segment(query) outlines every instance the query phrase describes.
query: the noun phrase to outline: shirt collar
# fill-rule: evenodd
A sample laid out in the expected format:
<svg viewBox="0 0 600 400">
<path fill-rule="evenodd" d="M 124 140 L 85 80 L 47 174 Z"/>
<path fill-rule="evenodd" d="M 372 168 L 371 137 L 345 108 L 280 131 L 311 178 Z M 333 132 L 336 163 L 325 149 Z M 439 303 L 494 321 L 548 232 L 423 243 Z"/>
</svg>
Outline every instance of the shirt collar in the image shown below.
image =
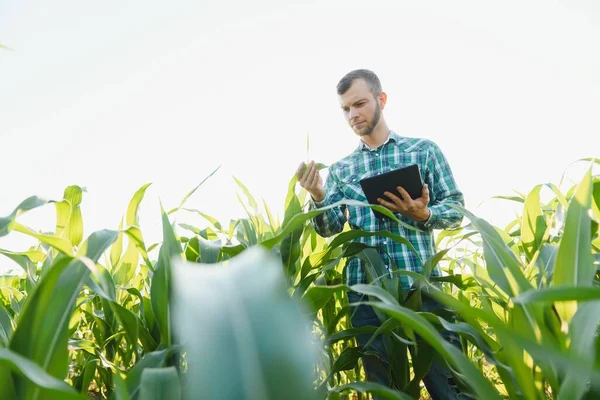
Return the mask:
<svg viewBox="0 0 600 400">
<path fill-rule="evenodd" d="M 395 143 L 399 143 L 401 138 L 398 134 L 391 130 L 390 130 L 388 134 L 388 136 L 384 143 L 383 142 L 382 146 L 386 145 L 389 141 L 394 141 Z M 359 145 L 356 150 L 357 151 L 368 151 L 373 150 L 361 140 L 359 138 Z"/>
</svg>

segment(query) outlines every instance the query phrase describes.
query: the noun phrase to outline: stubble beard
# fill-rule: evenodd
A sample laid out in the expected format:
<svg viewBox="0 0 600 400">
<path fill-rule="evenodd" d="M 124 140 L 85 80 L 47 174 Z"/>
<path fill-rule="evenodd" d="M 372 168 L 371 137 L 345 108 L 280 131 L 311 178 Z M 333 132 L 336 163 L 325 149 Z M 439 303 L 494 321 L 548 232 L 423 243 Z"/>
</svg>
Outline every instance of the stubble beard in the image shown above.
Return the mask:
<svg viewBox="0 0 600 400">
<path fill-rule="evenodd" d="M 366 126 L 360 129 L 354 131 L 360 136 L 369 136 L 373 131 L 378 124 L 380 120 L 381 116 L 381 109 L 379 104 L 377 101 L 376 105 L 376 109 L 372 119 L 371 122 L 366 124 Z"/>
</svg>

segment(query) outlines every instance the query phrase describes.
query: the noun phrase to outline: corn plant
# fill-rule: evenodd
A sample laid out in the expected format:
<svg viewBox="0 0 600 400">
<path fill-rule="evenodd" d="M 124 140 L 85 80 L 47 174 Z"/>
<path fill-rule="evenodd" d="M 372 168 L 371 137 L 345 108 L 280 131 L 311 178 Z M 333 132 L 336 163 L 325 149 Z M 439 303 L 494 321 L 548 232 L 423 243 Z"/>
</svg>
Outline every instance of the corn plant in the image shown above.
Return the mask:
<svg viewBox="0 0 600 400">
<path fill-rule="evenodd" d="M 405 238 L 386 232 L 345 231 L 327 240 L 317 235 L 309 221 L 324 210 L 305 211 L 306 193 L 297 191 L 295 177 L 289 181 L 282 222 L 264 202 L 260 206 L 248 188 L 236 179 L 248 217 L 223 223 L 185 204 L 204 181 L 187 193 L 177 207 L 161 212 L 163 242 L 146 246 L 137 214 L 149 185 L 144 185 L 133 195 L 117 229 L 97 231 L 85 237 L 80 207 L 86 191 L 76 185 L 66 188 L 62 200 L 49 201 L 33 196 L 23 201 L 8 216 L 0 218 L 0 237 L 17 232 L 36 238 L 39 243 L 23 253 L 0 249 L 0 253 L 22 268 L 21 275 L 0 276 L 0 398 L 19 399 L 96 397 L 116 399 L 191 398 L 341 398 L 351 394 L 366 399 L 371 393 L 387 399 L 419 398 L 421 391 L 420 381 L 435 356 L 450 367 L 462 389 L 478 398 L 574 399 L 593 398 L 599 393 L 598 289 L 600 179 L 590 173 L 564 194 L 555 185 L 538 185 L 527 195 L 509 197 L 523 205 L 523 213 L 503 230 L 461 208 L 468 222 L 461 230 L 438 232 L 438 253 L 424 262 L 423 274 L 411 273 L 393 265 L 391 278 L 377 249 L 354 242 L 360 236 L 379 235 L 411 247 Z M 355 344 L 357 334 L 383 335 L 390 357 L 391 388 L 365 382 L 360 356 L 369 353 Z M 365 294 L 361 303 L 375 307 L 382 322 L 380 327 L 351 328 L 349 321 L 350 306 L 346 294 L 349 289 Z M 18 222 L 19 215 L 32 209 L 53 206 L 57 212 L 54 232 L 39 232 Z M 350 256 L 364 259 L 369 283 L 348 288 L 344 283 L 344 269 Z M 421 297 L 424 293 L 448 307 L 435 313 L 421 311 Z M 410 296 L 397 283 L 403 274 L 413 277 L 417 294 Z M 441 329 L 458 333 L 462 342 L 462 351 L 444 340 Z M 199 215 L 208 223 L 201 229 L 184 221 L 187 214 Z M 389 210 L 346 200 L 348 206 L 372 207 L 402 224 Z M 555 196 L 542 204 L 540 193 L 547 186 Z M 443 277 L 429 276 L 437 263 L 447 272 Z"/>
</svg>

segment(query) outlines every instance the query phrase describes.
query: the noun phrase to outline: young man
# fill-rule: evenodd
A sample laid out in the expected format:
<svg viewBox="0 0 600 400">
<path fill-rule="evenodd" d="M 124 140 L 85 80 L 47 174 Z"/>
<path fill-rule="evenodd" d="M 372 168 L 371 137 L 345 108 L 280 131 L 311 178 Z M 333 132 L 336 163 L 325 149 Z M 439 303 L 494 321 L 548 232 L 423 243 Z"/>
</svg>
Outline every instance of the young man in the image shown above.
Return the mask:
<svg viewBox="0 0 600 400">
<path fill-rule="evenodd" d="M 377 218 L 369 207 L 341 206 L 327 210 L 312 221 L 317 233 L 324 237 L 332 236 L 342 231 L 346 221 L 351 228 L 372 231 L 386 230 L 404 237 L 410 241 L 419 253 L 420 259 L 404 245 L 380 236 L 362 237 L 356 240 L 371 246 L 377 246 L 384 261 L 399 268 L 415 272 L 422 272 L 422 262 L 435 254 L 434 229 L 446 229 L 460 226 L 462 215 L 449 206 L 453 204 L 464 205 L 463 195 L 458 189 L 448 162 L 437 145 L 430 140 L 400 136 L 389 129 L 382 114 L 388 99 L 377 76 L 372 71 L 360 69 L 350 72 L 338 82 L 337 91 L 342 111 L 351 128 L 361 138 L 358 147 L 349 155 L 331 165 L 325 186 L 313 160 L 308 165 L 301 163 L 297 172 L 300 185 L 310 193 L 312 200 L 310 205 L 312 209 L 326 206 L 344 199 L 350 199 L 367 202 L 359 181 L 364 178 L 412 164 L 419 165 L 424 185 L 420 198 L 412 199 L 403 188 L 397 187 L 402 199 L 392 194 L 385 194 L 392 200 L 377 199 L 381 204 L 393 212 L 400 220 L 418 227 L 420 231 L 409 230 L 387 218 Z M 424 381 L 433 400 L 461 398 L 447 368 L 440 362 L 434 362 Z M 387 363 L 376 356 L 362 357 L 368 380 L 390 386 Z M 373 309 L 366 306 L 360 306 L 352 311 L 351 323 L 355 327 L 381 324 Z M 361 259 L 351 258 L 346 267 L 346 282 L 348 286 L 367 282 Z M 380 334 L 372 347 L 386 361 L 387 354 Z M 423 310 L 428 311 L 441 306 L 432 299 L 423 295 Z M 400 276 L 403 290 L 410 290 L 411 280 L 404 276 Z M 361 296 L 355 292 L 348 292 L 349 303 L 359 302 Z M 359 335 L 357 339 L 360 346 L 364 347 L 371 335 Z M 431 275 L 439 275 L 440 270 L 436 267 Z"/>
</svg>

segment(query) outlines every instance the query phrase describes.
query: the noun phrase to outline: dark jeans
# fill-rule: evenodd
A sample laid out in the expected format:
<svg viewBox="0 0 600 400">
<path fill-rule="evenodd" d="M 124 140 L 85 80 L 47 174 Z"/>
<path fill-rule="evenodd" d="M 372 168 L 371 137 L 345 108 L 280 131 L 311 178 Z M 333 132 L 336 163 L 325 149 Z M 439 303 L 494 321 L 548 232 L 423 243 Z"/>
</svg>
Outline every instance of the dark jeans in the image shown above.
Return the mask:
<svg viewBox="0 0 600 400">
<path fill-rule="evenodd" d="M 430 395 L 433 400 L 470 399 L 472 398 L 460 392 L 450 371 L 442 361 L 434 357 L 430 368 L 423 381 Z M 368 381 L 379 383 L 390 388 L 390 382 L 388 362 L 383 360 L 389 359 L 384 344 L 382 335 L 379 335 L 372 343 L 368 349 L 376 352 L 381 356 L 382 360 L 376 356 L 372 355 L 362 356 L 363 364 Z M 351 323 L 354 328 L 370 325 L 375 326 L 380 326 L 381 322 L 371 306 L 360 305 L 351 307 Z M 422 292 L 422 311 L 430 312 L 443 306 L 424 292 Z M 456 333 L 448 331 L 442 331 L 442 336 L 451 343 L 460 348 L 460 339 Z M 348 294 L 349 303 L 355 303 L 361 301 L 368 301 L 368 297 L 351 290 Z M 372 335 L 368 334 L 357 335 L 358 345 L 363 348 Z"/>
</svg>

